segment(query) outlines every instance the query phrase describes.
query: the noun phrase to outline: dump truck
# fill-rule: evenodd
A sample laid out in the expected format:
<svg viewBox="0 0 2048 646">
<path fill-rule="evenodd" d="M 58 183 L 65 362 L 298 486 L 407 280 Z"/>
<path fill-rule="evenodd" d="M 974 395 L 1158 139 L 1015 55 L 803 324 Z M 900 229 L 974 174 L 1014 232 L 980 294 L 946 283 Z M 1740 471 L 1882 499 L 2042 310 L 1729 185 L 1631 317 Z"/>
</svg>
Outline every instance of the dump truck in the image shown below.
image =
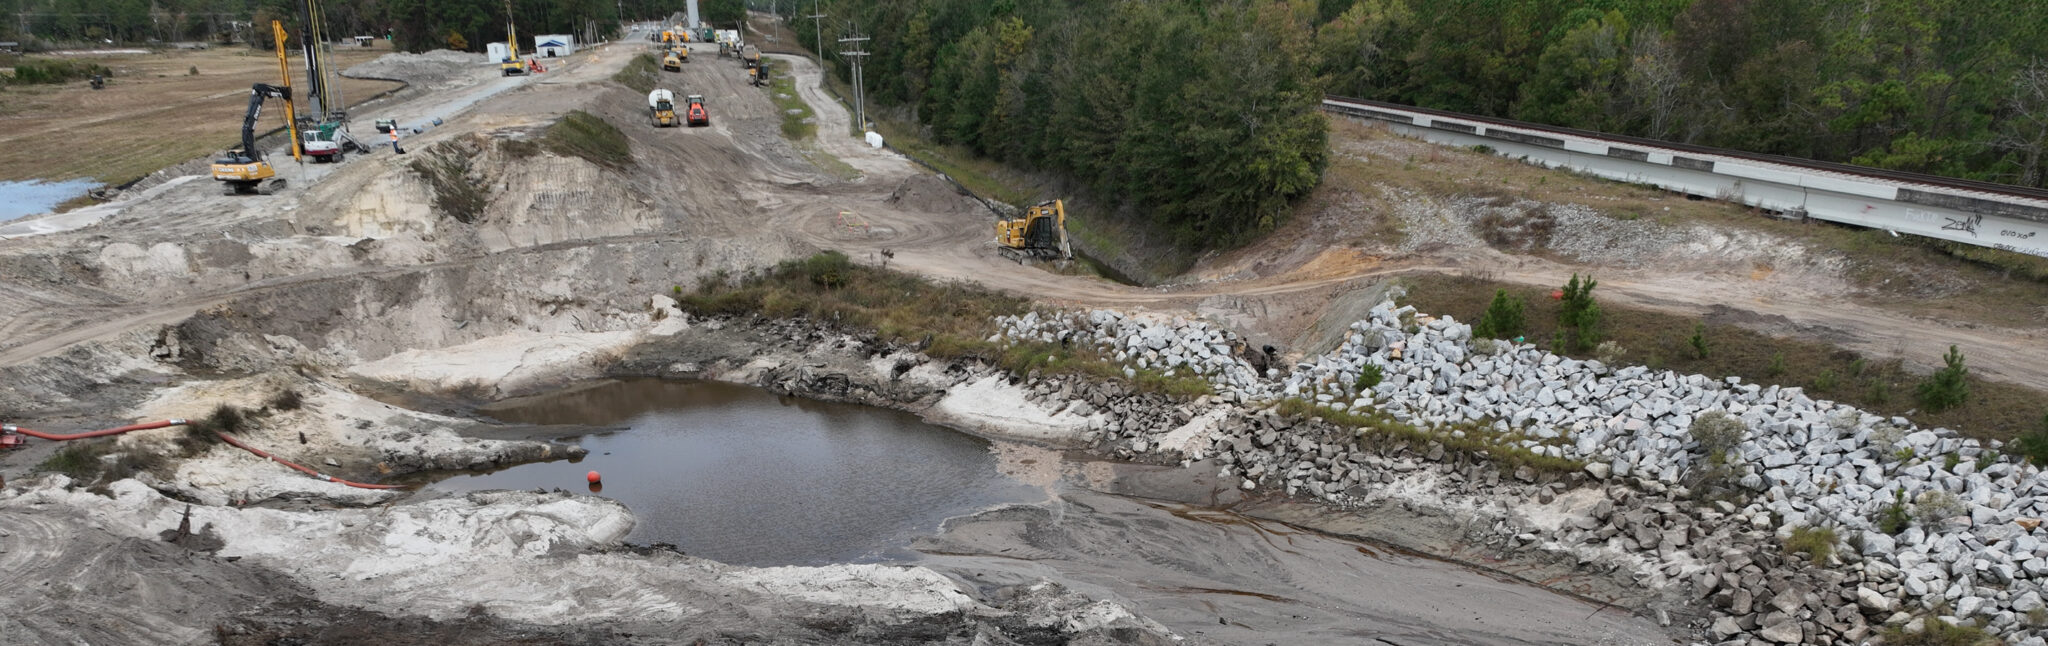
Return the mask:
<svg viewBox="0 0 2048 646">
<path fill-rule="evenodd" d="M 673 72 L 678 72 L 682 71 L 683 58 L 674 50 L 670 50 L 664 54 L 661 63 L 661 67 L 664 71 Z"/>
<path fill-rule="evenodd" d="M 686 100 L 687 105 L 686 112 L 686 123 L 691 127 L 709 126 L 708 112 L 702 95 L 689 95 Z"/>
<path fill-rule="evenodd" d="M 751 45 L 747 45 L 740 49 L 741 60 L 750 68 L 754 68 L 759 66 L 761 61 L 761 55 L 760 50 L 755 46 Z"/>
<path fill-rule="evenodd" d="M 665 89 L 655 89 L 648 94 L 648 101 L 651 113 L 652 125 L 657 128 L 666 127 L 673 127 L 679 124 L 675 109 L 672 91 Z"/>
<path fill-rule="evenodd" d="M 1065 227 L 1064 201 L 1056 199 L 1031 206 L 1022 217 L 996 221 L 996 241 L 998 249 L 1006 255 L 1021 261 L 1029 258 L 1067 260 L 1073 256 Z"/>
</svg>

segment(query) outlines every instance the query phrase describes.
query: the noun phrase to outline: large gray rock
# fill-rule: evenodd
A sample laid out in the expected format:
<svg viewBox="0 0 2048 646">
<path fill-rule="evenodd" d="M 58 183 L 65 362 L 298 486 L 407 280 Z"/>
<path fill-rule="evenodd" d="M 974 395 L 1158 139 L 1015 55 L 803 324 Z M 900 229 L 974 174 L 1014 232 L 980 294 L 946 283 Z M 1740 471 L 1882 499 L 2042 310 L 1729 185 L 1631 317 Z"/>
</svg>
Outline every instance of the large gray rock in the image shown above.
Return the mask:
<svg viewBox="0 0 2048 646">
<path fill-rule="evenodd" d="M 1894 607 L 1893 600 L 1876 591 L 1866 587 L 1858 587 L 1855 592 L 1858 605 L 1868 613 L 1889 613 Z"/>
<path fill-rule="evenodd" d="M 1800 644 L 1803 638 L 1803 632 L 1798 621 L 1790 617 L 1781 617 L 1774 623 L 1766 626 L 1758 633 L 1761 637 L 1772 642 L 1783 644 Z"/>
</svg>

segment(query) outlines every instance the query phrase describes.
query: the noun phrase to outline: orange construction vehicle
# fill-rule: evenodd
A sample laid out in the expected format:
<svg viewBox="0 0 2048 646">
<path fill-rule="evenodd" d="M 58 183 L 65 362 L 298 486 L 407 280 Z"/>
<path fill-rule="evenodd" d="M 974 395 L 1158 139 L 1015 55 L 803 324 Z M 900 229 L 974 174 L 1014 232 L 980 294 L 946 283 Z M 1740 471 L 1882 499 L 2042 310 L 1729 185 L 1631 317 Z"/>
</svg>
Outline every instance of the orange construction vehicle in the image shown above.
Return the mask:
<svg viewBox="0 0 2048 646">
<path fill-rule="evenodd" d="M 687 95 L 686 121 L 689 127 L 709 126 L 708 113 L 704 104 L 704 99 L 702 95 Z"/>
</svg>

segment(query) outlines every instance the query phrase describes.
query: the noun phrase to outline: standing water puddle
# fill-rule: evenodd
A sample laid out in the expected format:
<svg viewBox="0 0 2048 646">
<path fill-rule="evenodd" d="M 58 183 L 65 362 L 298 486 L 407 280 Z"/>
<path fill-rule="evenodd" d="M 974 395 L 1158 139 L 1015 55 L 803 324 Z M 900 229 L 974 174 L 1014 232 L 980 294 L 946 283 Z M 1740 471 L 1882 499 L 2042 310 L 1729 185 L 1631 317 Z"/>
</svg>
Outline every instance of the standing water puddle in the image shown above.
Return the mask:
<svg viewBox="0 0 2048 646">
<path fill-rule="evenodd" d="M 589 389 L 511 402 L 486 411 L 496 418 L 514 423 L 622 426 L 624 430 L 589 435 L 578 440 L 591 454 L 582 460 L 527 464 L 486 474 L 449 477 L 430 486 L 443 491 L 552 488 L 582 489 L 587 471 L 603 473 L 603 495 L 627 504 L 639 521 L 627 540 L 638 543 L 671 542 L 688 554 L 741 565 L 802 565 L 904 558 L 909 541 L 936 531 L 943 520 L 1000 504 L 1044 500 L 1045 490 L 1002 475 L 992 442 L 923 422 L 911 414 L 877 408 L 780 397 L 759 388 L 712 382 L 648 380 L 612 382 Z"/>
<path fill-rule="evenodd" d="M 99 183 L 89 179 L 77 179 L 58 182 L 38 181 L 0 181 L 0 223 L 25 216 L 48 212 L 59 204 L 85 194 Z"/>
</svg>

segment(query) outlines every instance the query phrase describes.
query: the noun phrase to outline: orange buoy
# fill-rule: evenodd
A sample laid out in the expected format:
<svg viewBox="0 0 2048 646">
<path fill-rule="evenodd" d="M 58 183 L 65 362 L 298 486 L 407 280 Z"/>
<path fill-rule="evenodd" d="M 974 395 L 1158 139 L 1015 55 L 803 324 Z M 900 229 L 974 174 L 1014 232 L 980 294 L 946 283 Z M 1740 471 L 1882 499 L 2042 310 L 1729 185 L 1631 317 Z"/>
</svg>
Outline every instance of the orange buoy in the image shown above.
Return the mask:
<svg viewBox="0 0 2048 646">
<path fill-rule="evenodd" d="M 602 479 L 600 473 L 596 471 L 590 471 L 587 475 L 587 481 L 590 483 L 599 483 Z"/>
</svg>

